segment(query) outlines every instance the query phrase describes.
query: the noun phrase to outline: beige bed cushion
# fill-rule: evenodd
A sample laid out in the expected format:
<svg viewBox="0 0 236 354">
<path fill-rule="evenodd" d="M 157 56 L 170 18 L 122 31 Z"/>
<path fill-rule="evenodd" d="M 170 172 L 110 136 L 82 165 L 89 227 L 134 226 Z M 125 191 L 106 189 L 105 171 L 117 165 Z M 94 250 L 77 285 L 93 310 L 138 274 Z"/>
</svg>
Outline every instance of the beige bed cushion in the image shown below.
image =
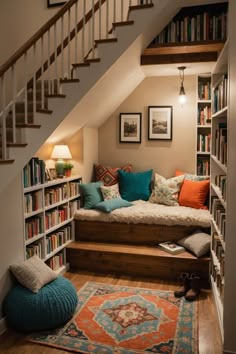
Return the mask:
<svg viewBox="0 0 236 354">
<path fill-rule="evenodd" d="M 137 224 L 141 223 L 146 224 L 154 224 L 171 226 L 174 225 L 191 226 L 210 227 L 211 223 L 211 217 L 209 211 L 180 206 L 169 206 L 151 203 L 148 201 L 139 200 L 131 203 L 135 205 L 125 208 L 117 209 L 107 214 L 97 210 L 86 210 L 82 208 L 76 211 L 74 216 L 75 220 L 80 220 L 124 223 L 131 224 Z"/>
<path fill-rule="evenodd" d="M 36 255 L 25 261 L 10 265 L 10 269 L 13 274 L 20 284 L 24 286 L 33 292 L 36 293 L 45 285 L 53 280 L 57 278 L 57 274 L 49 267 Z"/>
</svg>

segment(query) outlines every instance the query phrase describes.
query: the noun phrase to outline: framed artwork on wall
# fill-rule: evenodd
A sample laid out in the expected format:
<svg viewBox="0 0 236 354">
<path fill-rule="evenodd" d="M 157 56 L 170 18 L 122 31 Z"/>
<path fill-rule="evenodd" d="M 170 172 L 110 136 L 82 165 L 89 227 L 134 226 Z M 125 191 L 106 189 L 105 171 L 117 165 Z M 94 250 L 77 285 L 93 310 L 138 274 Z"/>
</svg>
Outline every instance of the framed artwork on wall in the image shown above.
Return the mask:
<svg viewBox="0 0 236 354">
<path fill-rule="evenodd" d="M 172 118 L 173 110 L 172 106 L 148 106 L 148 140 L 172 140 Z"/>
<path fill-rule="evenodd" d="M 62 1 L 58 0 L 47 0 L 47 5 L 48 7 L 59 6 L 64 5 L 65 3 L 69 1 L 69 0 Z"/>
<path fill-rule="evenodd" d="M 142 114 L 140 113 L 120 113 L 120 118 L 119 125 L 120 123 L 119 132 L 119 139 L 120 143 L 141 143 L 141 122 Z"/>
</svg>

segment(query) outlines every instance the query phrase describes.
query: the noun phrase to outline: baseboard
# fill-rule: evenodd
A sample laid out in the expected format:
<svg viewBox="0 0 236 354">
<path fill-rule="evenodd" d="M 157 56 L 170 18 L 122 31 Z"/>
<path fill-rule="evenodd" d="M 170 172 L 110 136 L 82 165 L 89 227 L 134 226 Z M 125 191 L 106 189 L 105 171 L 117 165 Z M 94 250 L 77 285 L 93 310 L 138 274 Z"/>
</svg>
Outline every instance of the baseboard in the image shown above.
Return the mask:
<svg viewBox="0 0 236 354">
<path fill-rule="evenodd" d="M 0 336 L 7 328 L 7 326 L 5 317 L 4 317 L 0 319 Z"/>
</svg>

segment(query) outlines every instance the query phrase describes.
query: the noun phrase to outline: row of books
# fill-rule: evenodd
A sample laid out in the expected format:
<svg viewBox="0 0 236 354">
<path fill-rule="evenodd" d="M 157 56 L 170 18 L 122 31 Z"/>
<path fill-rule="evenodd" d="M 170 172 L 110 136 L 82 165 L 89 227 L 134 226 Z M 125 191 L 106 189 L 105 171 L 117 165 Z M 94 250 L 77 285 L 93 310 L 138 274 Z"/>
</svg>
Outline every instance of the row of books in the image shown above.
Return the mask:
<svg viewBox="0 0 236 354">
<path fill-rule="evenodd" d="M 225 241 L 226 222 L 226 214 L 225 209 L 220 200 L 217 196 L 213 195 L 211 196 L 210 207 L 210 211 L 213 218 L 221 236 L 222 236 L 222 240 Z"/>
<path fill-rule="evenodd" d="M 212 261 L 211 264 L 211 270 L 210 272 L 215 284 L 217 289 L 219 293 L 220 298 L 223 305 L 224 297 L 224 282 L 221 276 L 220 271 L 217 267 Z"/>
<path fill-rule="evenodd" d="M 49 188 L 45 189 L 45 206 L 53 205 L 54 204 L 63 200 L 67 198 L 67 185 L 65 184 L 53 188 Z"/>
<path fill-rule="evenodd" d="M 212 114 L 211 110 L 211 106 L 205 105 L 207 106 L 203 106 L 205 107 L 198 106 L 198 125 L 210 125 L 211 123 L 211 114 Z"/>
<path fill-rule="evenodd" d="M 25 167 L 24 166 L 23 173 L 23 178 L 24 188 L 30 187 L 39 184 L 45 183 L 46 179 L 45 170 L 45 162 L 37 157 L 33 157 Z"/>
<path fill-rule="evenodd" d="M 50 229 L 50 228 L 59 224 L 69 219 L 69 210 L 67 205 L 62 205 L 64 206 L 60 206 L 60 208 L 52 210 L 52 211 L 46 213 L 45 216 L 45 226 L 46 230 Z"/>
<path fill-rule="evenodd" d="M 28 259 L 32 257 L 32 256 L 36 254 L 37 255 L 41 258 L 42 258 L 42 242 L 37 242 L 39 243 L 32 244 L 26 247 L 26 259 Z"/>
<path fill-rule="evenodd" d="M 226 202 L 226 191 L 227 179 L 226 175 L 218 175 L 216 176 L 215 177 L 215 182 L 216 186 L 218 186 L 221 192 L 223 200 Z"/>
<path fill-rule="evenodd" d="M 213 95 L 213 100 L 214 112 L 217 112 L 227 106 L 228 87 L 228 79 L 227 75 L 224 75 L 222 79 L 218 85 L 214 90 Z"/>
<path fill-rule="evenodd" d="M 47 254 L 49 254 L 56 249 L 64 244 L 72 238 L 71 226 L 70 225 L 66 227 L 61 229 L 54 233 L 47 236 L 46 239 L 46 248 Z"/>
<path fill-rule="evenodd" d="M 180 20 L 175 20 L 171 21 L 157 37 L 152 41 L 151 45 L 159 44 L 172 43 L 191 42 L 207 40 L 225 40 L 227 37 L 227 14 L 223 13 L 218 15 L 212 15 L 207 12 L 193 16 L 187 16 Z"/>
<path fill-rule="evenodd" d="M 63 252 L 61 252 L 57 254 L 51 258 L 47 261 L 46 262 L 46 263 L 49 267 L 55 271 L 62 267 L 65 263 L 65 257 Z"/>
<path fill-rule="evenodd" d="M 81 183 L 77 182 L 70 182 L 69 185 L 69 196 L 71 197 L 79 195 L 79 184 Z"/>
<path fill-rule="evenodd" d="M 214 149 L 216 158 L 223 164 L 226 166 L 227 166 L 227 123 L 220 123 L 219 122 L 218 127 L 215 132 L 215 144 Z"/>
<path fill-rule="evenodd" d="M 225 269 L 225 254 L 220 238 L 215 231 L 212 235 L 212 250 L 214 253 L 219 263 L 219 271 L 221 276 L 224 277 Z"/>
<path fill-rule="evenodd" d="M 198 99 L 201 100 L 211 100 L 211 84 L 210 79 L 206 80 L 205 80 L 202 79 L 198 81 Z"/>
<path fill-rule="evenodd" d="M 210 133 L 206 134 L 199 133 L 197 136 L 197 151 L 200 152 L 210 152 L 211 140 L 211 135 Z"/>
<path fill-rule="evenodd" d="M 44 219 L 42 214 L 41 214 L 27 220 L 25 224 L 25 240 L 31 239 L 32 238 L 44 232 Z"/>
<path fill-rule="evenodd" d="M 197 164 L 197 173 L 198 175 L 202 175 L 209 176 L 210 174 L 210 164 L 209 157 L 199 157 L 198 155 Z"/>
<path fill-rule="evenodd" d="M 41 208 L 42 208 L 42 195 L 41 191 L 35 191 L 37 192 L 29 193 L 25 194 L 24 197 L 24 209 L 25 213 L 30 213 L 34 211 L 36 211 Z"/>
</svg>

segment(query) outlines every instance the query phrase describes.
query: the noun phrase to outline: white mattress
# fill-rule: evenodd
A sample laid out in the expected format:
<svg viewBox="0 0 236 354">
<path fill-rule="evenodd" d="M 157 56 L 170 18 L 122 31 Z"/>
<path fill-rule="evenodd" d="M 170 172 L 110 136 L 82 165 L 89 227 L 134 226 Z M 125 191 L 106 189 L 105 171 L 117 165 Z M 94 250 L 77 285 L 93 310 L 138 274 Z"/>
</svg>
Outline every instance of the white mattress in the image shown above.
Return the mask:
<svg viewBox="0 0 236 354">
<path fill-rule="evenodd" d="M 206 227 L 210 227 L 210 218 L 211 220 L 210 212 L 207 210 L 196 209 L 180 206 L 167 206 L 138 200 L 133 202 L 134 206 L 114 210 L 110 213 L 105 213 L 94 209 L 86 210 L 82 208 L 76 211 L 74 216 L 75 220 L 98 221 L 106 222 L 131 223 L 136 224 L 140 223 L 145 224 L 155 224 L 171 226 L 176 225 Z"/>
</svg>

